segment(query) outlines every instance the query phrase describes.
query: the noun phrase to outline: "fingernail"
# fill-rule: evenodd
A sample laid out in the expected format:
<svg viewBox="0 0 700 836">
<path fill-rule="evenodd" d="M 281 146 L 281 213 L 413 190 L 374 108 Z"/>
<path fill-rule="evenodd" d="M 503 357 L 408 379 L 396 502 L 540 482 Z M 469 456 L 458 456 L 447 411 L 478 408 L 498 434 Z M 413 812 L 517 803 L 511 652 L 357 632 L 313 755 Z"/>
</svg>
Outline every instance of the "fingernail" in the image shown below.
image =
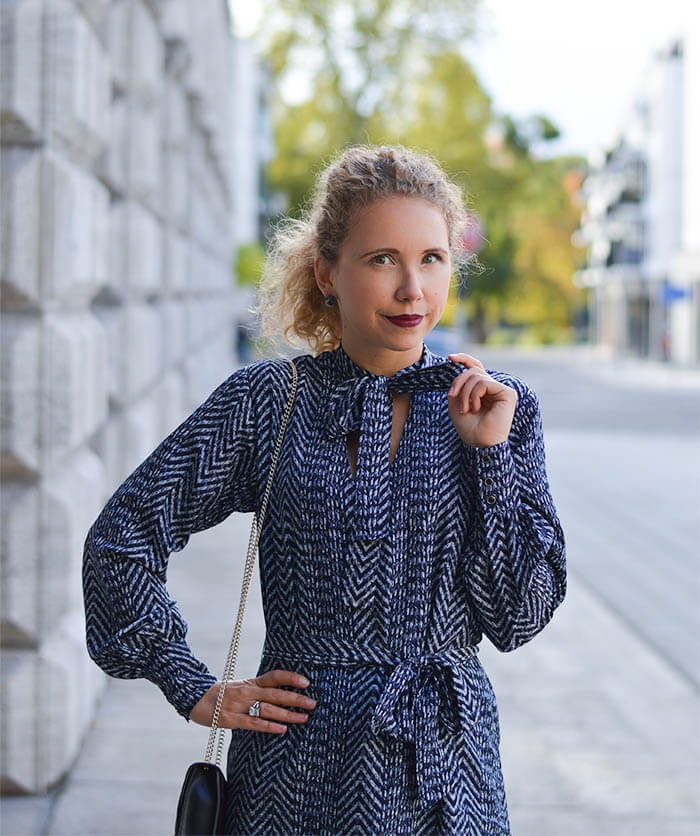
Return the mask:
<svg viewBox="0 0 700 836">
<path fill-rule="evenodd" d="M 302 687 L 307 687 L 310 683 L 310 681 L 305 677 L 301 677 L 300 676 L 299 681 L 300 682 Z"/>
</svg>

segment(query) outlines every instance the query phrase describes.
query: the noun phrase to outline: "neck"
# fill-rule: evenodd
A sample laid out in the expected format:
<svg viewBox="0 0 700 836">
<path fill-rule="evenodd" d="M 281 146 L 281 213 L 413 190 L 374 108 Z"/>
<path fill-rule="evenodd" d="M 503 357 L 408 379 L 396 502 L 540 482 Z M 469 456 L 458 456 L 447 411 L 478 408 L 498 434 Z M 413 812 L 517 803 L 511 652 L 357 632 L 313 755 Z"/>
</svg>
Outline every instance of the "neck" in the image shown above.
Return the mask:
<svg viewBox="0 0 700 836">
<path fill-rule="evenodd" d="M 423 356 L 423 342 L 407 351 L 394 351 L 385 349 L 373 351 L 372 349 L 361 351 L 341 340 L 342 349 L 349 358 L 357 365 L 373 374 L 390 377 L 405 368 L 417 362 Z"/>
</svg>

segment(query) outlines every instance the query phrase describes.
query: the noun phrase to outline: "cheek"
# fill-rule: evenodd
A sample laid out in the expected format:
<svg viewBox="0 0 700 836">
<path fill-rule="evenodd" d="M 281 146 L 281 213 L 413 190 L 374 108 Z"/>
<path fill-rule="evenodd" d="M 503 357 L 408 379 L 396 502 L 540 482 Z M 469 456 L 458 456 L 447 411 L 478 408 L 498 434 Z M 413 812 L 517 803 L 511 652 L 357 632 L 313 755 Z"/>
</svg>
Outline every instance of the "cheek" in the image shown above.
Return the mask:
<svg viewBox="0 0 700 836">
<path fill-rule="evenodd" d="M 449 276 L 443 280 L 431 285 L 427 292 L 427 294 L 435 306 L 444 306 L 446 303 L 448 298 L 450 286 L 450 278 Z"/>
<path fill-rule="evenodd" d="M 362 317 L 368 315 L 377 308 L 383 308 L 387 303 L 386 295 L 376 281 L 361 280 L 356 282 L 349 288 L 346 286 L 343 296 L 343 306 L 345 310 L 349 315 Z"/>
</svg>

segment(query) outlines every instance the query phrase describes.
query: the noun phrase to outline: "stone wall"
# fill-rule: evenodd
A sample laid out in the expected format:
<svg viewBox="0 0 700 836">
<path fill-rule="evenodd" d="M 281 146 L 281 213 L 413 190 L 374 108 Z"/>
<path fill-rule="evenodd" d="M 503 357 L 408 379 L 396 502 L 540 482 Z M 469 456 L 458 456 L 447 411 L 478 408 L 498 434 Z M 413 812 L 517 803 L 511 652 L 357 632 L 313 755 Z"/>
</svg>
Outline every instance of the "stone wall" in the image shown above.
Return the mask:
<svg viewBox="0 0 700 836">
<path fill-rule="evenodd" d="M 57 781 L 73 761 L 105 680 L 85 651 L 81 580 L 82 545 L 88 528 L 113 489 L 230 371 L 234 290 L 232 285 L 234 48 L 226 0 L 2 0 L 1 81 L 3 198 L 0 225 L 2 260 L 2 601 L 2 789 L 15 792 L 41 791 Z"/>
</svg>

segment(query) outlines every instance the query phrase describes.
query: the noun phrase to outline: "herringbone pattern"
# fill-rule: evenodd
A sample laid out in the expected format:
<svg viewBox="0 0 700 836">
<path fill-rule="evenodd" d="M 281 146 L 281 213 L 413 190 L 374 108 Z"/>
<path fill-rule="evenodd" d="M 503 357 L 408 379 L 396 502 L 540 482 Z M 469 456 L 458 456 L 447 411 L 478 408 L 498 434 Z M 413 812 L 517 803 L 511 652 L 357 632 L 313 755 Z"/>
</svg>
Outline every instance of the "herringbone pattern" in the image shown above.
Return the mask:
<svg viewBox="0 0 700 836">
<path fill-rule="evenodd" d="M 521 380 L 497 371 L 490 374 L 516 389 L 519 397 L 510 439 L 489 449 L 464 446 L 449 420 L 445 392 L 462 367 L 425 351 L 420 362 L 387 380 L 357 367 L 341 349 L 297 358 L 299 385 L 260 543 L 260 570 L 267 634 L 258 674 L 280 666 L 306 674 L 319 704 L 304 725 L 291 724 L 283 736 L 234 729 L 228 762 L 231 796 L 227 829 L 240 834 L 508 834 L 509 826 L 500 762 L 498 712 L 491 684 L 477 656 L 483 634 L 502 650 L 511 650 L 530 640 L 547 624 L 566 591 L 564 541 L 547 482 L 537 396 Z M 184 717 L 215 679 L 192 655 L 185 641 L 186 626 L 164 588 L 168 556 L 185 545 L 191 533 L 218 523 L 231 512 L 254 510 L 261 498 L 291 378 L 287 361 L 261 361 L 235 373 L 121 485 L 87 535 L 84 568 L 88 647 L 93 658 L 112 676 L 151 678 Z M 399 449 L 389 465 L 390 391 L 412 391 L 411 407 Z M 346 435 L 360 430 L 357 476 L 348 465 Z"/>
</svg>

